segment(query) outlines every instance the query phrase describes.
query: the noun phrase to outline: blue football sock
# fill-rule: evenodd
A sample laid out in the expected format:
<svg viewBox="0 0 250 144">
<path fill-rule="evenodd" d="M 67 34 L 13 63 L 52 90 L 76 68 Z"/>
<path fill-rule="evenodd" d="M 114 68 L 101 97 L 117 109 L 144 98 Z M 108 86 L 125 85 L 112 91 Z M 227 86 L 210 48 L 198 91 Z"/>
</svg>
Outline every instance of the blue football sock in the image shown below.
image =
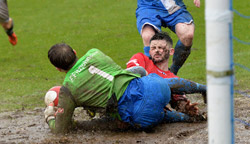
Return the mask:
<svg viewBox="0 0 250 144">
<path fill-rule="evenodd" d="M 166 118 L 165 116 L 164 122 L 168 123 L 181 122 L 188 122 L 190 118 L 189 116 L 183 113 L 175 111 L 167 111 L 166 114 Z"/>
<path fill-rule="evenodd" d="M 145 46 L 144 49 L 144 54 L 149 57 L 150 57 L 150 56 L 149 52 L 150 48 L 149 46 Z"/>
<path fill-rule="evenodd" d="M 170 67 L 171 72 L 173 72 L 176 76 L 179 70 L 182 66 L 190 54 L 191 50 L 191 46 L 186 47 L 179 39 L 177 43 L 176 42 L 175 51 L 173 57 L 173 62 L 171 68 Z"/>
<path fill-rule="evenodd" d="M 178 94 L 187 93 L 185 94 L 200 93 L 206 93 L 206 85 L 204 85 L 188 80 L 181 78 L 167 78 L 169 79 L 164 79 L 167 81 L 170 88 L 171 89 L 171 93 Z"/>
</svg>

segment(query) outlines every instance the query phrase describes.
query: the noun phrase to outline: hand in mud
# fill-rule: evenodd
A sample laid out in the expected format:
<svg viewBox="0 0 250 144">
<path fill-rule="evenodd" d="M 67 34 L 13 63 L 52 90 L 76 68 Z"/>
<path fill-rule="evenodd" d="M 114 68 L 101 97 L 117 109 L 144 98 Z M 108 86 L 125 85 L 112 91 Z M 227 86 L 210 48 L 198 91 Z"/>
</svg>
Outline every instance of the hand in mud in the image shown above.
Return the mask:
<svg viewBox="0 0 250 144">
<path fill-rule="evenodd" d="M 188 100 L 185 106 L 186 113 L 190 116 L 195 116 L 199 114 L 199 108 L 197 107 L 198 103 L 192 103 L 191 105 L 190 100 Z"/>
<path fill-rule="evenodd" d="M 54 119 L 55 119 L 55 112 L 54 107 L 54 103 L 53 102 L 48 105 L 50 106 L 47 106 L 44 112 L 45 117 L 45 121 L 48 123 L 49 120 Z"/>
<path fill-rule="evenodd" d="M 129 124 L 125 122 L 121 121 L 117 119 L 116 118 L 117 127 L 120 129 L 125 129 L 129 128 Z"/>
</svg>

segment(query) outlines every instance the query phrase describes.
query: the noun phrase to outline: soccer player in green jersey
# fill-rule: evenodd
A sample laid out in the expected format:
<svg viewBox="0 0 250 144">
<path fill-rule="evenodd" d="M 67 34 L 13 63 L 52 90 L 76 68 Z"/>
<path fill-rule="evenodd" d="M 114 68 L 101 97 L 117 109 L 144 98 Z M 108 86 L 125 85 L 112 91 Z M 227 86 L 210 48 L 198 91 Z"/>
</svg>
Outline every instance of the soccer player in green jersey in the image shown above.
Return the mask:
<svg viewBox="0 0 250 144">
<path fill-rule="evenodd" d="M 78 59 L 73 49 L 68 45 L 64 43 L 53 45 L 48 52 L 48 56 L 52 64 L 61 72 L 66 72 L 66 76 L 62 87 L 60 88 L 58 104 L 56 110 L 55 110 L 53 101 L 50 103 L 44 112 L 46 121 L 53 132 L 60 133 L 68 131 L 73 125 L 72 117 L 75 107 L 82 107 L 96 111 L 101 111 L 105 110 L 105 113 L 120 120 L 122 122 L 139 129 L 145 129 L 150 128 L 162 122 L 192 121 L 194 120 L 204 120 L 197 112 L 197 107 L 194 105 L 190 105 L 187 109 L 191 115 L 188 115 L 174 111 L 165 111 L 164 109 L 171 99 L 171 93 L 202 93 L 205 91 L 200 91 L 199 87 L 205 87 L 203 85 L 180 78 L 176 79 L 164 79 L 156 74 L 151 74 L 142 77 L 127 70 L 123 69 L 118 65 L 109 57 L 97 49 L 91 49 L 82 57 Z"/>
</svg>

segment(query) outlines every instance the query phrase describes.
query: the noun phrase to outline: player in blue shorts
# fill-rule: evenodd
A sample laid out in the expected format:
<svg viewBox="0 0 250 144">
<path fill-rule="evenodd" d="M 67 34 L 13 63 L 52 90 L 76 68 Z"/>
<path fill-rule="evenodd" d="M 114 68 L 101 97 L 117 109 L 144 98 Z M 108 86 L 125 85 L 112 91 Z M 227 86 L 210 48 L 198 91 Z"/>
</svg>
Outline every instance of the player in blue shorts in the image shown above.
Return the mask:
<svg viewBox="0 0 250 144">
<path fill-rule="evenodd" d="M 173 61 L 172 65 L 170 69 L 176 76 L 178 71 L 184 63 L 188 57 L 190 53 L 194 34 L 194 29 L 195 29 L 192 16 L 186 9 L 186 7 L 182 0 L 137 0 L 137 8 L 136 12 L 137 24 L 137 28 L 143 40 L 144 47 L 144 51 L 145 55 L 149 56 L 149 42 L 152 36 L 157 32 L 161 31 L 161 27 L 168 27 L 171 31 L 175 32 L 179 39 L 175 47 L 175 52 L 173 57 Z M 200 7 L 200 0 L 194 0 L 195 7 Z"/>
</svg>

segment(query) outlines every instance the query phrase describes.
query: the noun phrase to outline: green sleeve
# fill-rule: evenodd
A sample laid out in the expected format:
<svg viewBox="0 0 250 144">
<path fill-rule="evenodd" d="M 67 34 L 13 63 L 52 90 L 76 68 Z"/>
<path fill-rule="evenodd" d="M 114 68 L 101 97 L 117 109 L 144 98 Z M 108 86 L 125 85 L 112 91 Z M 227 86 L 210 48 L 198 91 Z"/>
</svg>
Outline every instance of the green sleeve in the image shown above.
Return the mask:
<svg viewBox="0 0 250 144">
<path fill-rule="evenodd" d="M 48 124 L 50 129 L 53 131 L 55 130 L 55 119 L 50 119 L 52 120 L 49 120 Z"/>
</svg>

